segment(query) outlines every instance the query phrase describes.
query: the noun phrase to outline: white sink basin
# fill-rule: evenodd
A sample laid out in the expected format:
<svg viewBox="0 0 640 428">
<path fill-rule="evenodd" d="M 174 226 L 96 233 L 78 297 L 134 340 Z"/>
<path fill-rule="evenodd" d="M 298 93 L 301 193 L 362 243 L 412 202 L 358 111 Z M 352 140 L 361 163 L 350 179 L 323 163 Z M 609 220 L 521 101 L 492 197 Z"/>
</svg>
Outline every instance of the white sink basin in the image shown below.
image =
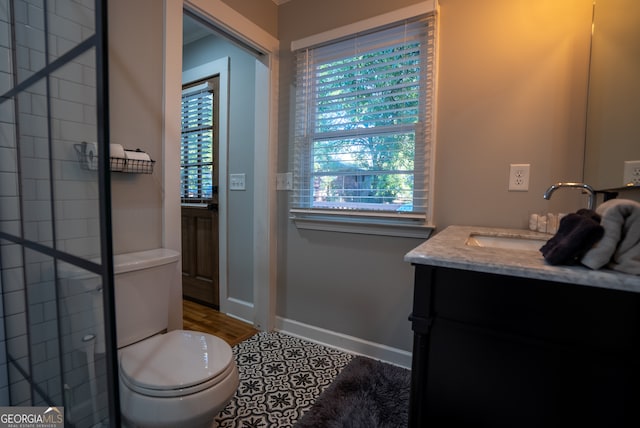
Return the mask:
<svg viewBox="0 0 640 428">
<path fill-rule="evenodd" d="M 546 243 L 549 238 L 536 236 L 511 236 L 501 235 L 479 234 L 470 234 L 465 244 L 469 246 L 508 249 L 514 250 L 537 251 Z"/>
</svg>

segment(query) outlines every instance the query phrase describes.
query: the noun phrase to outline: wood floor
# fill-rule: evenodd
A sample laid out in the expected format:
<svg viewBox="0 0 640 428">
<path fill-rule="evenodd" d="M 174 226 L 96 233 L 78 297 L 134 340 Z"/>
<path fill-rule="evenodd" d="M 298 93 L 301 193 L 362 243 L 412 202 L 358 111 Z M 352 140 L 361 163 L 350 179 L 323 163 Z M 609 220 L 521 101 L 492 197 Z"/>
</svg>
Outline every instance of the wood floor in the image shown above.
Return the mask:
<svg viewBox="0 0 640 428">
<path fill-rule="evenodd" d="M 185 299 L 183 301 L 183 328 L 187 330 L 201 331 L 215 335 L 221 338 L 233 346 L 249 338 L 259 332 L 252 325 L 233 318 L 204 305 Z"/>
</svg>

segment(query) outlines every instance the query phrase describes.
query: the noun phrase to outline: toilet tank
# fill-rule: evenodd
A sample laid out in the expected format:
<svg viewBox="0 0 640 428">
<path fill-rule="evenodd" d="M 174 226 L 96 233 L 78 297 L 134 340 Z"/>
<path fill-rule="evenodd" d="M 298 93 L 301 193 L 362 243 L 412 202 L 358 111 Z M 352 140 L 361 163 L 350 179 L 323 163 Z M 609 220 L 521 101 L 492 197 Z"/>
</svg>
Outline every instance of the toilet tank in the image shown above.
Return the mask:
<svg viewBox="0 0 640 428">
<path fill-rule="evenodd" d="M 114 283 L 116 318 L 118 349 L 161 332 L 168 328 L 169 293 L 171 282 L 175 277 L 176 264 L 179 258 L 179 253 L 173 250 L 161 248 L 137 252 L 114 255 Z"/>
</svg>

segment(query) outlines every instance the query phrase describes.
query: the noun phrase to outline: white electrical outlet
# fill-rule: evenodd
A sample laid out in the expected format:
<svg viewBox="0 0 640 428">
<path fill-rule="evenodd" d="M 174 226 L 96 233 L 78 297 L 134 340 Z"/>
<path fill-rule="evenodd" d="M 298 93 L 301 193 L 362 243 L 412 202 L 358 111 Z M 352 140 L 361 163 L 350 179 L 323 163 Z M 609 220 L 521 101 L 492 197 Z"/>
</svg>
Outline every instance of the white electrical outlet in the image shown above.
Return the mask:
<svg viewBox="0 0 640 428">
<path fill-rule="evenodd" d="M 529 187 L 530 164 L 510 164 L 509 183 L 508 187 L 509 191 L 528 191 Z"/>
<path fill-rule="evenodd" d="M 293 179 L 291 171 L 286 173 L 278 173 L 276 177 L 276 190 L 293 190 Z"/>
<path fill-rule="evenodd" d="M 640 160 L 635 161 L 624 161 L 623 185 L 629 185 L 631 184 L 636 186 L 640 186 Z"/>
</svg>

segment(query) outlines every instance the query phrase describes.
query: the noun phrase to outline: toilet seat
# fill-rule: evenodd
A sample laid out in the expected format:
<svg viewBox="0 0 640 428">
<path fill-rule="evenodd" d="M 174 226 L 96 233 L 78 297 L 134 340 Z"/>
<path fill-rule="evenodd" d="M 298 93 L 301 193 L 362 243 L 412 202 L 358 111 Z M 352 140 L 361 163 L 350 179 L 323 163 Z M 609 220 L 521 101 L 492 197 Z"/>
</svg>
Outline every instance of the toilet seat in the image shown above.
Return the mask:
<svg viewBox="0 0 640 428">
<path fill-rule="evenodd" d="M 123 383 L 134 392 L 154 397 L 175 397 L 188 395 L 210 388 L 226 378 L 234 368 L 232 348 L 220 338 L 206 333 L 182 330 L 175 330 L 164 334 L 158 335 L 129 346 L 121 350 L 119 358 L 120 373 Z"/>
</svg>

